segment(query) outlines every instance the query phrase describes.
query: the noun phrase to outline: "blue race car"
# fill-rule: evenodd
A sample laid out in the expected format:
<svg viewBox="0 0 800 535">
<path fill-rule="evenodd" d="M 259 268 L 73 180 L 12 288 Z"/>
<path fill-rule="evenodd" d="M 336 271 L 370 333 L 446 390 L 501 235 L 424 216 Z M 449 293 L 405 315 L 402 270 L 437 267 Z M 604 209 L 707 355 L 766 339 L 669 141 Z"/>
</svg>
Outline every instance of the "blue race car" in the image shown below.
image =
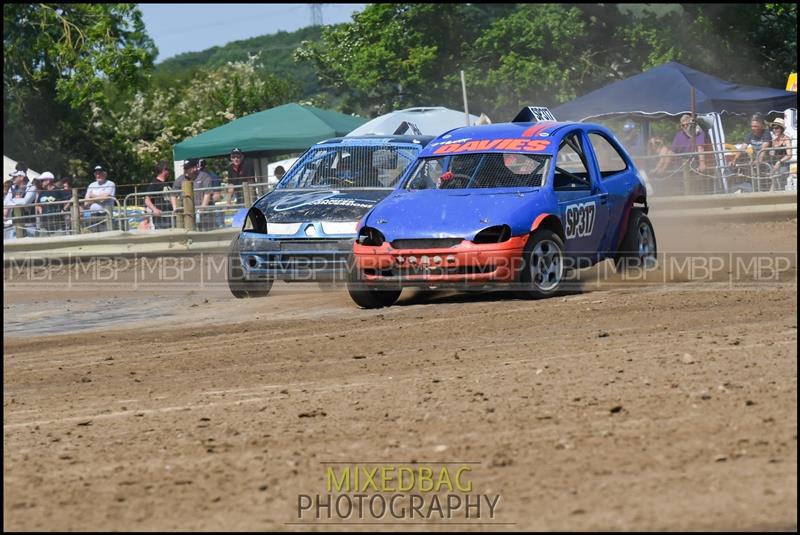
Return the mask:
<svg viewBox="0 0 800 535">
<path fill-rule="evenodd" d="M 656 257 L 655 233 L 649 220 L 645 186 L 629 155 L 608 128 L 594 124 L 544 121 L 508 123 L 458 128 L 436 138 L 421 153 L 401 185 L 367 214 L 359 226 L 357 240 L 353 248 L 355 266 L 347 286 L 352 299 L 361 307 L 374 308 L 393 305 L 404 286 L 431 287 L 474 287 L 502 283 L 518 288 L 525 297 L 547 297 L 559 292 L 567 269 L 587 266 L 611 257 L 620 268 L 654 264 Z"/>
<path fill-rule="evenodd" d="M 329 139 L 315 144 L 300 157 L 271 192 L 260 198 L 246 211 L 241 232 L 233 238 L 229 252 L 228 285 L 233 295 L 238 298 L 267 296 L 275 280 L 324 282 L 346 279 L 358 222 L 364 215 L 395 188 L 409 166 L 434 136 L 404 135 L 380 136 L 371 135 Z"/>
</svg>

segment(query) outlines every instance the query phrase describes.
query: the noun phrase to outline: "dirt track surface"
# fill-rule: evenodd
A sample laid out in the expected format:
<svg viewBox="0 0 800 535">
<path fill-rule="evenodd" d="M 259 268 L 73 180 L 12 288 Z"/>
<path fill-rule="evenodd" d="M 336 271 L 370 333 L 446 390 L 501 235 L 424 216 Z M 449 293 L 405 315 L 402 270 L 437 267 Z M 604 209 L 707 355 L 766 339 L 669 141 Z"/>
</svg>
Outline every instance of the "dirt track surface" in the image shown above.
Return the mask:
<svg viewBox="0 0 800 535">
<path fill-rule="evenodd" d="M 324 494 L 324 462 L 472 462 L 475 492 L 501 495 L 493 529 L 568 530 L 797 529 L 797 262 L 775 279 L 753 280 L 723 271 L 711 281 L 669 274 L 660 282 L 588 281 L 581 292 L 541 301 L 513 300 L 500 291 L 474 294 L 405 292 L 397 307 L 370 311 L 356 309 L 345 292 L 279 284 L 266 299 L 236 301 L 222 287 L 126 289 L 125 284 L 66 285 L 62 271 L 38 287 L 7 277 L 4 289 L 4 528 L 8 530 L 198 530 L 331 529 L 333 524 L 296 526 L 298 494 Z M 730 251 L 796 255 L 796 221 L 751 224 L 669 227 L 654 221 L 661 251 Z M 491 525 L 439 523 L 382 527 L 492 529 Z"/>
</svg>

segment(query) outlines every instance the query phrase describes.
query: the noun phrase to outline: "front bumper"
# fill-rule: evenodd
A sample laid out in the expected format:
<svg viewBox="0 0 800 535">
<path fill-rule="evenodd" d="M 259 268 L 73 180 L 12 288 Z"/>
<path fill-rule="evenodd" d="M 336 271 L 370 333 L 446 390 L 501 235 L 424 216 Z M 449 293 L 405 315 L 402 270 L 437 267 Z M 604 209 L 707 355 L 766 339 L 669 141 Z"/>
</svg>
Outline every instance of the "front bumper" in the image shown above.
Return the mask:
<svg viewBox="0 0 800 535">
<path fill-rule="evenodd" d="M 239 252 L 244 277 L 249 280 L 261 280 L 266 279 L 281 280 L 289 282 L 346 280 L 354 239 L 314 239 L 260 240 L 257 247 Z"/>
<path fill-rule="evenodd" d="M 514 237 L 503 243 L 477 244 L 465 240 L 454 246 L 446 248 L 410 249 L 395 249 L 387 242 L 378 247 L 354 244 L 353 251 L 355 265 L 360 281 L 368 285 L 443 286 L 483 285 L 489 283 L 510 283 L 516 281 L 518 272 L 522 265 L 522 254 L 529 235 Z"/>
</svg>

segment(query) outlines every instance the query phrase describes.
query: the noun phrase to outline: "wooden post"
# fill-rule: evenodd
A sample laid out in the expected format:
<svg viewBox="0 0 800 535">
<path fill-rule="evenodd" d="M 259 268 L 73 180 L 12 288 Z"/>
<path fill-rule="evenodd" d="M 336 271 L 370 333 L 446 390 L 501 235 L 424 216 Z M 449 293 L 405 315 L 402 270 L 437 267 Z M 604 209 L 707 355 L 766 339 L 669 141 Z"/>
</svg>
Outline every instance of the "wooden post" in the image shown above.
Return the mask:
<svg viewBox="0 0 800 535">
<path fill-rule="evenodd" d="M 186 179 L 182 184 L 183 199 L 184 227 L 187 230 L 191 231 L 195 230 L 195 210 L 193 180 Z"/>
<path fill-rule="evenodd" d="M 12 210 L 12 216 L 14 219 L 14 226 L 15 238 L 25 238 L 24 223 L 21 218 L 23 217 L 23 212 L 22 208 L 17 207 Z"/>
<path fill-rule="evenodd" d="M 77 188 L 73 188 L 71 192 L 72 193 L 71 204 L 71 214 L 72 230 L 73 234 L 80 234 L 81 231 L 80 226 L 80 217 L 79 196 Z"/>
<path fill-rule="evenodd" d="M 249 182 L 243 182 L 243 200 L 245 207 L 249 208 L 252 204 L 253 200 L 253 190 L 252 192 L 253 185 Z"/>
</svg>

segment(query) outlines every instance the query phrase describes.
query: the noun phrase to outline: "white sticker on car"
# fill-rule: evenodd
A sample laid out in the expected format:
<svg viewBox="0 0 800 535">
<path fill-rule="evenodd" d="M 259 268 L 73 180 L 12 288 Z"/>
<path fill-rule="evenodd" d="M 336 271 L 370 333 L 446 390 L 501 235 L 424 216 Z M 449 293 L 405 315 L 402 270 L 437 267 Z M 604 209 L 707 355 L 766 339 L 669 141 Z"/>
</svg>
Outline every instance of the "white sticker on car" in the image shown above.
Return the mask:
<svg viewBox="0 0 800 535">
<path fill-rule="evenodd" d="M 593 230 L 596 212 L 596 202 L 591 202 L 569 205 L 566 207 L 565 220 L 565 234 L 567 239 L 579 237 L 583 237 L 591 235 Z"/>
</svg>

